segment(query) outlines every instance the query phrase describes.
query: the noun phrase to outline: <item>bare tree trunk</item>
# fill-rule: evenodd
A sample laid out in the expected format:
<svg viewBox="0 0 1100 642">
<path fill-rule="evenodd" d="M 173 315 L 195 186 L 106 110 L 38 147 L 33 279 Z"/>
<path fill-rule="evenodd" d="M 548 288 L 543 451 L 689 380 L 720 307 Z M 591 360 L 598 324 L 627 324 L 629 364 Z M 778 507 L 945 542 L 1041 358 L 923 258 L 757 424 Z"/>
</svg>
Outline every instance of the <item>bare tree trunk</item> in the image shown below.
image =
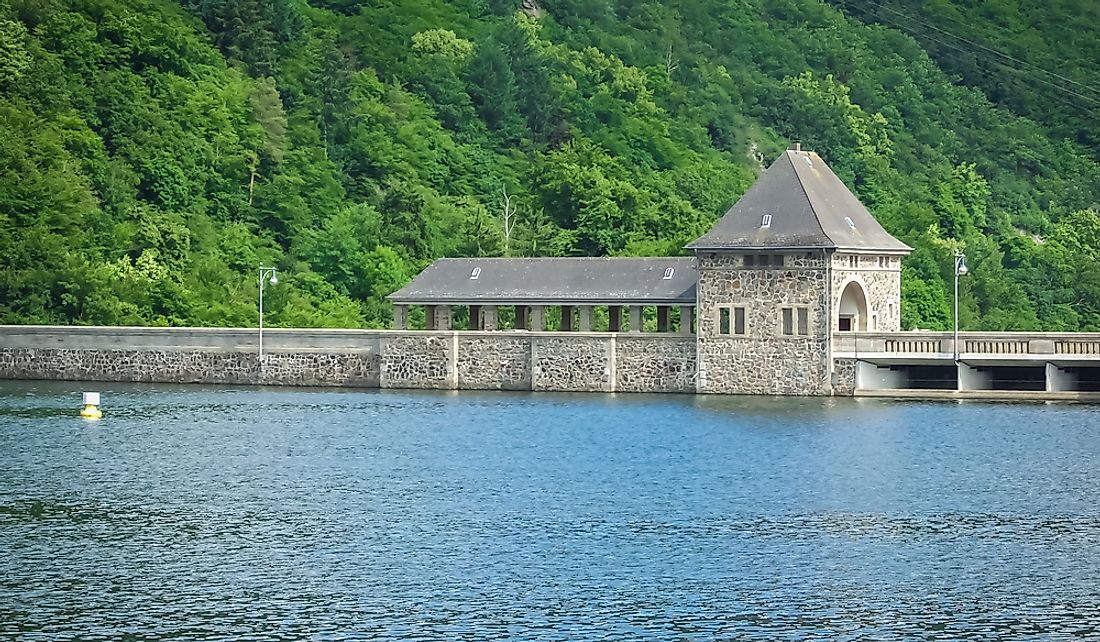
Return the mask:
<svg viewBox="0 0 1100 642">
<path fill-rule="evenodd" d="M 514 217 L 515 213 L 515 208 L 511 202 L 511 197 L 507 192 L 507 186 L 502 186 L 502 229 L 504 237 L 504 256 L 510 256 L 510 240 L 514 227 L 515 221 Z"/>
</svg>

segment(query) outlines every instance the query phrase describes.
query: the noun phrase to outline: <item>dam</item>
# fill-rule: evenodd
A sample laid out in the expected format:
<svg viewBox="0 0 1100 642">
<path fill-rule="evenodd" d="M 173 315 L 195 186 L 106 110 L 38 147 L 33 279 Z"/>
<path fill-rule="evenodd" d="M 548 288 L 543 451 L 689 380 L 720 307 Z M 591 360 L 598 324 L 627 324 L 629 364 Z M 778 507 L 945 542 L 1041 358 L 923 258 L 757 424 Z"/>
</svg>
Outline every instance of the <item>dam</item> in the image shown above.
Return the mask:
<svg viewBox="0 0 1100 642">
<path fill-rule="evenodd" d="M 1 326 L 0 331 L 0 379 L 97 381 L 463 390 L 500 390 L 623 393 L 709 393 L 705 380 L 712 375 L 698 369 L 697 336 L 651 332 L 593 332 L 265 329 L 263 359 L 259 355 L 257 329 L 19 326 Z M 833 372 L 829 380 L 830 395 L 917 398 L 1100 401 L 1100 333 L 960 333 L 960 362 L 955 363 L 952 333 L 899 332 L 895 333 L 837 333 L 833 338 Z M 716 374 L 725 380 L 741 376 L 737 371 Z M 749 372 L 745 379 L 760 379 L 760 372 Z"/>
</svg>

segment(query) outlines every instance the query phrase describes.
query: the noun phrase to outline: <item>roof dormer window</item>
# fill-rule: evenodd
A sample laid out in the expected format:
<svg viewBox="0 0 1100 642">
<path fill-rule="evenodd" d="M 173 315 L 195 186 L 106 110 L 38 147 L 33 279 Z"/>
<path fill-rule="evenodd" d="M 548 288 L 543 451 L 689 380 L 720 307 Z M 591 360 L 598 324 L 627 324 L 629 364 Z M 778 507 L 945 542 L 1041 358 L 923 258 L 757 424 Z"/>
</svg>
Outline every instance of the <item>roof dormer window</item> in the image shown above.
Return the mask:
<svg viewBox="0 0 1100 642">
<path fill-rule="evenodd" d="M 772 220 L 772 214 L 765 214 L 762 218 L 761 224 L 760 228 L 769 228 L 771 224 Z"/>
<path fill-rule="evenodd" d="M 844 220 L 850 229 L 854 230 L 856 229 L 856 225 L 855 224 L 851 218 L 846 216 Z"/>
<path fill-rule="evenodd" d="M 481 273 L 481 267 L 474 267 L 471 273 L 469 278 L 472 280 L 477 280 Z"/>
<path fill-rule="evenodd" d="M 672 279 L 674 272 L 674 268 L 670 267 L 664 269 L 663 280 L 668 280 Z"/>
</svg>

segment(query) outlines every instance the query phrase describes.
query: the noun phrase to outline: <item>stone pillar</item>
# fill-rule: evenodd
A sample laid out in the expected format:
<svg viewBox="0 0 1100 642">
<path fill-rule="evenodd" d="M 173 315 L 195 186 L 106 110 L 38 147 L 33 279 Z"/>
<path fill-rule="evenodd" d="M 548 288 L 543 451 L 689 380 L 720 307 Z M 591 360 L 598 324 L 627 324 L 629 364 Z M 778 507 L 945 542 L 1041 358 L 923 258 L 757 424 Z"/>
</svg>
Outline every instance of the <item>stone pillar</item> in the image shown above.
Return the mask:
<svg viewBox="0 0 1100 642">
<path fill-rule="evenodd" d="M 544 315 L 544 306 L 534 305 L 530 307 L 530 315 L 528 321 L 528 329 L 532 331 L 541 331 L 545 330 Z"/>
<path fill-rule="evenodd" d="M 629 332 L 634 333 L 641 332 L 642 328 L 642 311 L 641 306 L 630 306 L 629 310 L 630 328 Z"/>
<path fill-rule="evenodd" d="M 692 335 L 695 331 L 693 324 L 693 306 L 680 306 L 680 327 L 679 334 L 686 335 Z"/>
<path fill-rule="evenodd" d="M 408 325 L 408 309 L 406 305 L 397 304 L 393 306 L 393 330 L 406 330 Z"/>
<path fill-rule="evenodd" d="M 481 306 L 481 330 L 490 331 L 494 331 L 498 329 L 498 311 L 497 306 Z"/>
<path fill-rule="evenodd" d="M 573 306 L 562 305 L 561 308 L 561 331 L 566 332 L 570 332 L 574 330 L 573 325 Z"/>
<path fill-rule="evenodd" d="M 592 326 L 593 306 L 580 306 L 578 314 L 578 323 L 580 332 L 592 332 Z"/>
<path fill-rule="evenodd" d="M 434 312 L 435 324 L 434 330 L 445 331 L 450 331 L 452 328 L 452 311 L 450 305 L 437 305 Z"/>
<path fill-rule="evenodd" d="M 670 309 L 669 306 L 657 306 L 657 331 L 667 333 L 669 330 L 669 313 Z"/>
<path fill-rule="evenodd" d="M 468 330 L 482 330 L 481 306 L 475 305 L 469 305 L 469 315 Z"/>
<path fill-rule="evenodd" d="M 609 332 L 621 332 L 622 320 L 621 315 L 622 311 L 622 307 L 613 305 L 608 307 L 609 313 Z"/>
<path fill-rule="evenodd" d="M 524 305 L 515 305 L 514 328 L 517 330 L 527 329 L 528 324 L 527 319 L 528 308 Z"/>
<path fill-rule="evenodd" d="M 436 315 L 435 311 L 437 306 L 431 305 L 424 305 L 425 315 L 425 330 L 436 330 Z"/>
</svg>

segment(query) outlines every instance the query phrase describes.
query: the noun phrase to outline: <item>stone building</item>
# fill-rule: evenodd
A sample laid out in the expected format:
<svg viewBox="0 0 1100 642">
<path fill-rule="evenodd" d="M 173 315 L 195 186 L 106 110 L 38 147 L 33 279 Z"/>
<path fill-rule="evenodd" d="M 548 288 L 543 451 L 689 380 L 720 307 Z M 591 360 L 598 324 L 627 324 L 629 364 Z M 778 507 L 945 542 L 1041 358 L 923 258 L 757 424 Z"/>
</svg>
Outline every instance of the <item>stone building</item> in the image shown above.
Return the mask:
<svg viewBox="0 0 1100 642">
<path fill-rule="evenodd" d="M 698 388 L 700 392 L 778 394 L 830 394 L 833 376 L 832 341 L 834 331 L 896 331 L 900 329 L 900 259 L 912 249 L 888 234 L 818 155 L 795 146 L 780 156 L 746 193 L 707 233 L 687 246 L 695 252 L 698 274 Z"/>
<path fill-rule="evenodd" d="M 390 297 L 395 306 L 395 329 L 406 329 L 409 306 L 425 306 L 427 330 L 451 330 L 456 305 L 468 309 L 468 331 L 498 331 L 501 307 L 511 311 L 511 330 L 543 332 L 547 309 L 553 309 L 561 332 L 642 332 L 643 318 L 654 318 L 656 331 L 695 336 L 694 387 L 698 393 L 831 395 L 836 376 L 832 354 L 834 333 L 852 331 L 897 332 L 900 328 L 900 261 L 912 249 L 888 234 L 818 155 L 795 146 L 783 153 L 711 230 L 687 246 L 695 258 L 444 259 L 440 259 Z M 594 310 L 607 322 L 593 326 Z"/>
</svg>

